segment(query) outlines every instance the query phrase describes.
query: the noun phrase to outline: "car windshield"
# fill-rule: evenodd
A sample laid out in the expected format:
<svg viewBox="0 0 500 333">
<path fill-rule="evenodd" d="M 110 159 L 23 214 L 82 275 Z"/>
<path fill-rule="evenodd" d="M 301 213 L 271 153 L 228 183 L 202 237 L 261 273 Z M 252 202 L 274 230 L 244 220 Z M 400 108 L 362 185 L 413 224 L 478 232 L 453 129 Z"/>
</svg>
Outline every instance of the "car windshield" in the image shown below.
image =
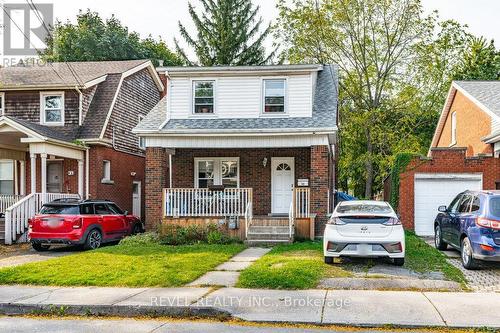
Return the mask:
<svg viewBox="0 0 500 333">
<path fill-rule="evenodd" d="M 492 217 L 500 218 L 500 197 L 494 197 L 489 200 L 489 210 L 491 216 L 492 214 Z"/>
<path fill-rule="evenodd" d="M 71 205 L 66 206 L 62 205 L 44 205 L 40 211 L 40 214 L 49 215 L 53 214 L 62 215 L 77 215 L 80 213 L 79 206 Z"/>
<path fill-rule="evenodd" d="M 388 214 L 392 213 L 392 209 L 388 205 L 384 204 L 374 203 L 350 203 L 348 204 L 341 204 L 337 209 L 337 213 L 348 214 Z"/>
</svg>

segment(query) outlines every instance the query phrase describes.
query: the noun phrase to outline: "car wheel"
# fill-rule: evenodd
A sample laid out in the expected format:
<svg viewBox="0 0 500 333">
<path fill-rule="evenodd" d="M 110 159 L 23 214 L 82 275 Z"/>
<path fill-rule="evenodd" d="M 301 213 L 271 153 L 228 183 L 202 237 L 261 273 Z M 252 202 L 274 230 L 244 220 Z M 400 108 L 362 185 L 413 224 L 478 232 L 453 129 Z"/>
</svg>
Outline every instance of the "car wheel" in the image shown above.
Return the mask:
<svg viewBox="0 0 500 333">
<path fill-rule="evenodd" d="M 435 246 L 438 250 L 442 250 L 442 251 L 447 249 L 447 243 L 443 241 L 441 227 L 438 223 L 435 228 Z"/>
<path fill-rule="evenodd" d="M 140 224 L 141 223 L 136 223 L 133 228 L 132 233 L 132 235 L 136 235 L 137 234 L 142 233 L 142 228 Z"/>
<path fill-rule="evenodd" d="M 478 268 L 478 264 L 477 260 L 473 258 L 473 251 L 472 246 L 468 237 L 466 237 L 462 240 L 461 249 L 461 256 L 463 267 L 469 270 L 473 270 Z"/>
<path fill-rule="evenodd" d="M 50 245 L 46 245 L 38 243 L 31 243 L 32 247 L 35 251 L 40 252 L 48 251 L 50 247 Z"/>
<path fill-rule="evenodd" d="M 399 266 L 403 266 L 405 261 L 405 258 L 394 258 L 393 261 L 394 265 Z"/>
<path fill-rule="evenodd" d="M 332 264 L 334 263 L 334 259 L 333 257 L 329 257 L 325 256 L 324 258 L 324 262 L 327 264 Z"/>
<path fill-rule="evenodd" d="M 100 247 L 102 241 L 102 237 L 101 233 L 98 229 L 94 229 L 92 230 L 91 230 L 87 237 L 84 247 L 84 249 L 89 250 L 91 250 L 96 249 Z"/>
</svg>

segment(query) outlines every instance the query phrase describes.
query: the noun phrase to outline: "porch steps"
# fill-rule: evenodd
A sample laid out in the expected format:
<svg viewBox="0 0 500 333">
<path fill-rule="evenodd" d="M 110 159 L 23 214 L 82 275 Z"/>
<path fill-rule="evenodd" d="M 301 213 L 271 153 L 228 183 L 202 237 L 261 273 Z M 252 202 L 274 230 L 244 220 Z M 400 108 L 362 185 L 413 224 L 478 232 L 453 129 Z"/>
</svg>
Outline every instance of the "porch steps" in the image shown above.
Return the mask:
<svg viewBox="0 0 500 333">
<path fill-rule="evenodd" d="M 253 218 L 248 230 L 246 243 L 250 245 L 272 245 L 293 242 L 293 234 L 290 238 L 289 223 L 288 218 L 263 216 L 257 216 Z"/>
</svg>

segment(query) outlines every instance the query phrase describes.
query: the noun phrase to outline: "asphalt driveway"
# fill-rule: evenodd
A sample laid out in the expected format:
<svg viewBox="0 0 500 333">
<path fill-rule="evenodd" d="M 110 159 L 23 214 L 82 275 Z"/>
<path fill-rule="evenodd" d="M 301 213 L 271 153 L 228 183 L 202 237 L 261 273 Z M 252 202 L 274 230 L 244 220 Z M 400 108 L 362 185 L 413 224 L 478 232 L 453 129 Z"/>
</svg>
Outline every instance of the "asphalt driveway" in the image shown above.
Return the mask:
<svg viewBox="0 0 500 333">
<path fill-rule="evenodd" d="M 80 251 L 80 249 L 73 247 L 63 246 L 51 248 L 49 251 L 43 252 L 38 252 L 32 249 L 29 244 L 17 244 L 9 246 L 0 245 L 0 268 L 11 267 L 27 263 L 43 261 L 57 257 L 65 256 Z"/>
</svg>

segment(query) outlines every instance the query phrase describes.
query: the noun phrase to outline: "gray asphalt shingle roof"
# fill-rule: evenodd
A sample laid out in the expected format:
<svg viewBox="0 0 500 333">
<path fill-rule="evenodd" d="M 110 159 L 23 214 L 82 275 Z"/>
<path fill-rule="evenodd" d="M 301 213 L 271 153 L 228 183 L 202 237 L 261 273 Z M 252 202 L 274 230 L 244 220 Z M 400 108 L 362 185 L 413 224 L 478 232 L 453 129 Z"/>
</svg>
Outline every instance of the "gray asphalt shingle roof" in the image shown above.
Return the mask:
<svg viewBox="0 0 500 333">
<path fill-rule="evenodd" d="M 500 116 L 500 81 L 454 81 L 454 83 L 464 90 L 473 97 L 490 110 L 498 116 Z"/>
<path fill-rule="evenodd" d="M 0 88 L 17 88 L 37 86 L 81 86 L 88 82 L 108 74 L 112 74 L 123 73 L 144 63 L 150 60 L 128 60 L 124 61 L 113 61 L 54 63 L 42 65 L 31 65 L 0 68 Z"/>
<path fill-rule="evenodd" d="M 209 131 L 216 130 L 263 130 L 276 129 L 280 130 L 293 129 L 331 129 L 336 128 L 337 124 L 338 77 L 337 67 L 333 65 L 325 65 L 322 70 L 318 72 L 317 80 L 314 95 L 312 117 L 276 117 L 242 118 L 206 119 L 202 118 L 192 119 L 170 119 L 163 128 L 159 129 L 159 126 L 166 120 L 167 108 L 166 98 L 162 99 L 158 104 L 148 115 L 135 129 L 137 131 L 156 131 L 163 133 L 194 130 L 205 130 Z"/>
<path fill-rule="evenodd" d="M 75 139 L 74 136 L 65 131 L 62 131 L 54 127 L 46 126 L 18 118 L 10 116 L 6 116 L 4 117 L 14 121 L 20 125 L 29 129 L 37 133 L 42 136 L 52 139 L 68 142 L 72 142 Z"/>
</svg>

